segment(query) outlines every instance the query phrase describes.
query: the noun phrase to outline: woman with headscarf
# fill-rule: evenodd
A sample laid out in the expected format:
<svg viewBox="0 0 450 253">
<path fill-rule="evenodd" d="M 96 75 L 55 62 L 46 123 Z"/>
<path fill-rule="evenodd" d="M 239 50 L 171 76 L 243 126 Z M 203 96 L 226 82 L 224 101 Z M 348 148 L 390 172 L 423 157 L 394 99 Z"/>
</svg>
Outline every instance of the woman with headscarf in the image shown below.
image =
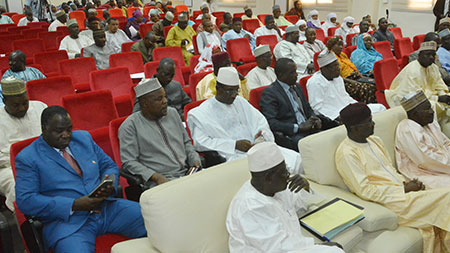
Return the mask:
<svg viewBox="0 0 450 253">
<path fill-rule="evenodd" d="M 343 23 L 341 27 L 335 31 L 335 35 L 337 36 L 341 36 L 342 37 L 344 41 L 344 45 L 346 45 L 346 36 L 349 34 L 354 33 L 358 33 L 358 31 L 353 28 L 353 27 L 355 20 L 353 17 L 349 16 L 348 16 L 344 18 Z"/>
<path fill-rule="evenodd" d="M 138 9 L 136 9 L 133 13 L 133 17 L 129 18 L 124 30 L 124 31 L 131 40 L 136 41 L 140 39 L 139 30 L 139 25 L 141 24 L 145 24 L 146 21 L 142 14 L 142 12 Z"/>
<path fill-rule="evenodd" d="M 328 29 L 334 27 L 338 27 L 340 25 L 337 21 L 337 17 L 336 13 L 330 13 L 326 16 L 326 20 L 322 26 L 323 32 L 324 30 L 325 37 L 328 37 Z"/>
<path fill-rule="evenodd" d="M 343 46 L 343 42 L 342 37 L 336 36 L 329 39 L 326 45 L 329 51 L 335 54 L 340 64 L 340 74 L 344 81 L 346 90 L 349 95 L 359 102 L 363 102 L 367 104 L 377 102 L 376 97 L 376 88 L 374 80 L 371 78 L 365 77 L 359 72 L 357 68 L 344 52 L 342 52 Z"/>
<path fill-rule="evenodd" d="M 307 25 L 307 24 L 305 20 L 300 19 L 296 24 L 299 28 L 299 42 L 307 40 L 306 39 L 306 34 L 305 36 Z"/>
<path fill-rule="evenodd" d="M 48 9 L 47 16 L 47 21 L 51 23 L 52 22 L 55 20 L 56 20 L 56 13 L 58 10 L 55 5 L 50 5 Z"/>
<path fill-rule="evenodd" d="M 317 10 L 313 10 L 309 12 L 307 22 L 307 27 L 311 27 L 317 29 L 322 29 L 322 27 L 321 23 L 319 19 L 319 12 Z"/>
<path fill-rule="evenodd" d="M 373 68 L 376 61 L 382 60 L 382 55 L 373 48 L 372 44 L 373 44 L 371 35 L 369 33 L 365 33 L 357 39 L 357 49 L 352 53 L 350 58 L 357 68 L 359 72 L 364 75 L 372 77 L 373 75 Z"/>
<path fill-rule="evenodd" d="M 299 0 L 295 0 L 293 4 L 294 4 L 293 8 L 292 8 L 287 12 L 286 12 L 285 16 L 288 15 L 295 15 L 299 17 L 299 19 L 305 19 L 305 16 L 302 7 L 302 2 Z"/>
</svg>

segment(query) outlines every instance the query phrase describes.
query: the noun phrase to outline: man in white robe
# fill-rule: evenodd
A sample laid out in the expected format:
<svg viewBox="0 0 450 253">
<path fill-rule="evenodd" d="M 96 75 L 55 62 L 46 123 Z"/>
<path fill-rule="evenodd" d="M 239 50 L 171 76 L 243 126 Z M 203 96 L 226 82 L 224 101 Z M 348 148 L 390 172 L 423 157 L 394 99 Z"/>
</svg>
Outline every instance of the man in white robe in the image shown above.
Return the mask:
<svg viewBox="0 0 450 253">
<path fill-rule="evenodd" d="M 314 72 L 314 68 L 313 59 L 309 55 L 307 51 L 304 46 L 298 43 L 299 37 L 299 28 L 296 26 L 290 26 L 286 28 L 286 36 L 285 40 L 279 42 L 275 47 L 273 52 L 276 59 L 285 58 L 290 58 L 295 62 L 297 66 L 298 80 L 307 75 Z"/>
<path fill-rule="evenodd" d="M 238 95 L 240 80 L 237 70 L 233 67 L 223 67 L 219 69 L 216 87 L 217 95 L 207 100 L 197 107 L 189 111 L 187 121 L 195 147 L 197 151 L 216 151 L 228 161 L 239 159 L 247 156 L 247 152 L 256 142 L 267 141 L 274 142 L 274 138 L 267 121 L 263 115 L 243 98 Z M 286 157 L 287 165 L 292 171 L 300 172 L 300 155 L 294 151 L 282 148 L 283 153 Z"/>
<path fill-rule="evenodd" d="M 74 19 L 70 19 L 67 23 L 69 34 L 61 41 L 60 45 L 59 50 L 66 50 L 70 59 L 76 58 L 80 57 L 81 51 L 81 49 L 90 45 L 94 44 L 94 42 L 91 38 L 81 35 L 80 36 L 79 27 L 76 20 Z"/>
<path fill-rule="evenodd" d="M 303 45 L 312 59 L 314 59 L 314 54 L 318 52 L 320 52 L 326 49 L 326 47 L 322 41 L 316 39 L 316 29 L 311 27 L 310 27 L 305 30 L 305 35 L 306 39 Z"/>
<path fill-rule="evenodd" d="M 204 30 L 198 34 L 196 38 L 197 46 L 199 53 L 202 54 L 208 44 L 212 46 L 215 45 L 221 47 L 221 36 L 218 31 L 215 30 L 213 25 L 210 19 L 204 19 L 202 22 Z"/>
<path fill-rule="evenodd" d="M 268 45 L 261 45 L 256 48 L 254 52 L 257 65 L 251 70 L 247 73 L 246 77 L 248 86 L 250 90 L 260 87 L 266 86 L 272 84 L 276 79 L 276 75 L 274 69 L 270 66 L 272 63 L 272 54 Z"/>
<path fill-rule="evenodd" d="M 256 45 L 256 40 L 254 36 L 249 32 L 243 29 L 242 28 L 242 19 L 238 17 L 239 18 L 233 18 L 232 29 L 222 35 L 222 47 L 225 51 L 226 49 L 226 43 L 228 40 L 242 38 L 247 38 L 249 41 L 252 51 L 255 49 Z"/>
<path fill-rule="evenodd" d="M 100 22 L 101 24 L 101 20 L 99 18 L 95 17 L 91 17 L 87 19 L 87 23 L 86 27 L 89 28 L 80 32 L 80 35 L 88 37 L 93 40 L 93 32 L 97 30 L 101 29 Z"/>
<path fill-rule="evenodd" d="M 60 10 L 54 15 L 56 15 L 56 19 L 52 22 L 48 28 L 48 31 L 52 32 L 57 31 L 58 26 L 59 27 L 66 26 L 67 18 L 67 16 L 64 10 Z"/>
<path fill-rule="evenodd" d="M 349 34 L 353 33 L 357 33 L 358 31 L 353 28 L 352 29 L 355 20 L 353 17 L 349 16 L 348 16 L 344 18 L 343 23 L 340 28 L 336 29 L 335 34 L 335 36 L 340 36 L 343 38 L 344 44 L 345 46 L 346 44 L 346 36 Z"/>
<path fill-rule="evenodd" d="M 245 15 L 241 16 L 242 20 L 245 20 L 254 19 L 259 21 L 259 26 L 264 26 L 264 24 L 260 21 L 256 15 L 254 15 L 252 10 L 247 4 L 244 8 Z"/>
<path fill-rule="evenodd" d="M 309 207 L 318 204 L 322 199 L 312 193 L 307 180 L 298 175 L 291 176 L 285 165 L 284 158 L 276 144 L 269 142 L 264 142 L 255 145 L 248 152 L 248 164 L 252 176 L 250 180 L 244 183 L 233 199 L 229 207 L 225 225 L 229 234 L 229 248 L 231 253 L 238 252 L 271 252 L 286 253 L 291 252 L 314 253 L 333 253 L 343 252 L 337 243 L 329 242 L 316 245 L 313 238 L 303 236 L 298 218 L 307 212 Z"/>
<path fill-rule="evenodd" d="M 123 30 L 119 29 L 119 23 L 117 19 L 115 18 L 110 18 L 108 21 L 108 31 L 106 31 L 106 38 L 108 42 L 109 45 L 117 52 L 121 52 L 121 48 L 123 43 L 132 42 L 128 37 Z"/>
<path fill-rule="evenodd" d="M 279 43 L 280 40 L 281 42 L 284 33 L 285 32 L 278 28 L 278 27 L 275 23 L 273 15 L 269 15 L 265 17 L 265 26 L 262 26 L 256 29 L 254 33 L 255 38 L 256 38 L 263 35 L 276 35 Z"/>
<path fill-rule="evenodd" d="M 42 111 L 47 107 L 44 103 L 37 101 L 29 101 L 24 81 L 10 77 L 1 81 L 1 85 L 3 92 L 3 101 L 5 105 L 0 107 L 0 193 L 6 196 L 6 206 L 12 211 L 14 211 L 15 191 L 15 182 L 10 162 L 10 146 L 17 142 L 40 135 L 41 131 L 40 118 Z M 27 107 L 22 105 L 27 103 Z"/>
<path fill-rule="evenodd" d="M 33 12 L 29 9 L 25 9 L 25 11 L 24 13 L 26 16 L 20 19 L 17 25 L 18 26 L 27 26 L 28 23 L 37 22 L 39 22 L 39 19 L 37 17 L 33 16 Z"/>
<path fill-rule="evenodd" d="M 357 103 L 357 101 L 350 96 L 346 91 L 343 79 L 340 75 L 340 68 L 339 63 L 334 53 L 327 50 L 318 55 L 318 63 L 320 68 L 320 72 L 316 72 L 307 82 L 307 87 L 309 102 L 314 111 L 320 113 L 333 120 L 338 120 L 339 112 L 349 104 Z M 368 104 L 368 106 L 373 113 L 376 113 L 387 110 L 382 104 Z"/>
</svg>

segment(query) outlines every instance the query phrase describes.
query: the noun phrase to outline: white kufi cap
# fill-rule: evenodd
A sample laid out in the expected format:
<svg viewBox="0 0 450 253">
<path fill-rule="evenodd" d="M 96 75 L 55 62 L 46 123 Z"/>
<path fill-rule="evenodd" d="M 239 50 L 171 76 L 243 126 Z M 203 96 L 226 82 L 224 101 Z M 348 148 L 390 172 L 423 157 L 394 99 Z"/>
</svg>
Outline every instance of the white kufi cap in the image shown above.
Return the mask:
<svg viewBox="0 0 450 253">
<path fill-rule="evenodd" d="M 260 172 L 268 170 L 278 165 L 284 161 L 284 157 L 281 152 L 279 148 L 275 143 L 271 142 L 263 142 L 253 146 L 247 153 L 249 168 L 251 172 Z"/>
<path fill-rule="evenodd" d="M 254 56 L 257 57 L 269 52 L 270 52 L 270 48 L 269 45 L 261 45 L 257 47 L 256 47 L 254 51 Z"/>
<path fill-rule="evenodd" d="M 157 78 L 153 78 L 147 79 L 143 78 L 139 83 L 134 89 L 136 94 L 136 98 L 138 98 L 151 92 L 158 90 L 162 87 Z"/>
<path fill-rule="evenodd" d="M 238 71 L 233 67 L 221 67 L 218 72 L 217 81 L 219 83 L 230 86 L 239 86 L 240 82 Z"/>
<path fill-rule="evenodd" d="M 286 28 L 285 30 L 286 34 L 294 32 L 299 32 L 299 27 L 296 25 L 292 25 L 287 27 Z"/>
</svg>

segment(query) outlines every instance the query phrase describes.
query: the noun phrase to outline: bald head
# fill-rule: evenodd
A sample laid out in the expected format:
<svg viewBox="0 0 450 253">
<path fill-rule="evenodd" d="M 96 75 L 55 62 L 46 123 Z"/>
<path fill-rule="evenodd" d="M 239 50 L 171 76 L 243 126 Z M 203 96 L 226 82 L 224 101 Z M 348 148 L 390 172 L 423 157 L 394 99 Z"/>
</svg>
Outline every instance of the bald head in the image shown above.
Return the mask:
<svg viewBox="0 0 450 253">
<path fill-rule="evenodd" d="M 172 58 L 168 58 L 166 57 L 161 60 L 158 66 L 156 76 L 163 87 L 164 86 L 168 84 L 172 81 L 172 80 L 175 74 L 175 70 L 176 66 L 174 61 Z"/>
<path fill-rule="evenodd" d="M 25 69 L 26 58 L 25 54 L 21 51 L 19 50 L 15 50 L 17 51 L 13 51 L 9 56 L 9 63 L 11 71 L 16 72 L 24 71 Z"/>
</svg>

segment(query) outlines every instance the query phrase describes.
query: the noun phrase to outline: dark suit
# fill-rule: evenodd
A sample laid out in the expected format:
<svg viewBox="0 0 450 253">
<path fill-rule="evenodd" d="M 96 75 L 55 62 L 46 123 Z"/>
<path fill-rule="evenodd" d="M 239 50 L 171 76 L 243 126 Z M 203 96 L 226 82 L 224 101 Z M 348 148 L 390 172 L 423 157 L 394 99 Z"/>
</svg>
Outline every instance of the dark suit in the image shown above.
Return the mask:
<svg viewBox="0 0 450 253">
<path fill-rule="evenodd" d="M 298 141 L 302 138 L 308 135 L 316 132 L 314 130 L 302 133 L 294 133 L 294 124 L 297 124 L 295 112 L 287 95 L 280 83 L 277 80 L 266 88 L 261 95 L 260 102 L 261 111 L 267 119 L 271 129 L 274 133 L 277 144 L 281 146 L 295 150 L 298 150 Z M 321 115 L 316 115 L 306 99 L 300 87 L 297 84 L 294 89 L 301 101 L 305 115 L 303 115 L 306 120 L 312 116 L 319 117 L 322 121 L 322 129 L 328 128 L 333 124 L 331 120 Z"/>
<path fill-rule="evenodd" d="M 107 233 L 119 233 L 129 237 L 143 237 L 146 233 L 139 204 L 134 202 L 122 199 L 108 198 L 101 206 L 101 214 L 79 211 L 71 213 L 74 200 L 88 194 L 98 186 L 105 175 L 116 175 L 116 188 L 119 177 L 118 167 L 93 140 L 89 133 L 84 131 L 74 131 L 69 147 L 82 172 L 82 178 L 75 171 L 59 153 L 45 142 L 42 136 L 20 152 L 15 161 L 17 173 L 16 184 L 16 198 L 19 209 L 25 214 L 38 217 L 44 223 L 43 232 L 44 241 L 47 248 L 53 248 L 55 252 L 95 252 L 95 236 Z"/>
</svg>

